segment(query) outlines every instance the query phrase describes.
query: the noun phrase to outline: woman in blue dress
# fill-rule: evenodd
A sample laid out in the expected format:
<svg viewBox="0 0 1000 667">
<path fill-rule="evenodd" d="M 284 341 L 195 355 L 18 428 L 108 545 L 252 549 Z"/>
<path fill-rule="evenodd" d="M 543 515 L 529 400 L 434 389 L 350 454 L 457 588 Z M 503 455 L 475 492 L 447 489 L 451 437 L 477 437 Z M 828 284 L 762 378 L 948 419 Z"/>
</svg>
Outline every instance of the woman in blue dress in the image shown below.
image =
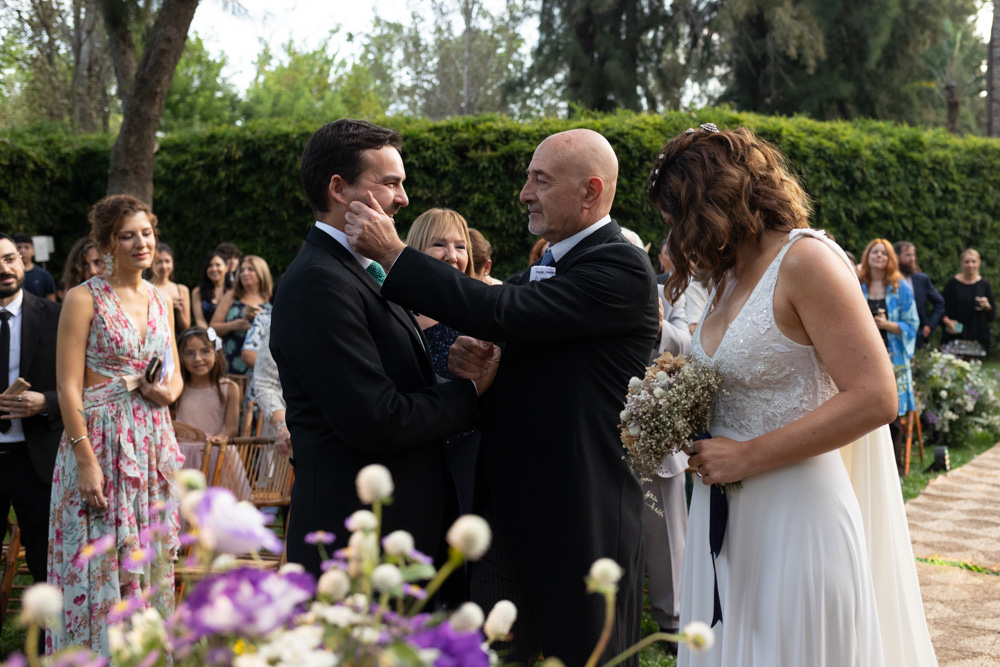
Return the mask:
<svg viewBox="0 0 1000 667">
<path fill-rule="evenodd" d="M 861 287 L 891 359 L 895 372 L 899 402 L 897 419 L 890 426 L 898 472 L 901 477 L 903 473 L 902 450 L 902 426 L 900 418 L 915 410 L 915 402 L 911 366 L 919 320 L 912 290 L 903 279 L 898 267 L 898 261 L 891 243 L 883 239 L 875 239 L 869 243 L 863 254 L 859 276 Z"/>
</svg>

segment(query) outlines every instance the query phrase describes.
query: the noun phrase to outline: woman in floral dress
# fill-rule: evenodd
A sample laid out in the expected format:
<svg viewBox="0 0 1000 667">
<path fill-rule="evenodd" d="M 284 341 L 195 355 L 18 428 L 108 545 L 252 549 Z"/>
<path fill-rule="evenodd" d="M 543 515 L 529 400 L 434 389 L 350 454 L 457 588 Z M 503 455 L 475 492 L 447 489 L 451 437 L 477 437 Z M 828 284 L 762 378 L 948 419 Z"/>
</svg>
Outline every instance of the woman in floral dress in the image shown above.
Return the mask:
<svg viewBox="0 0 1000 667">
<path fill-rule="evenodd" d="M 166 299 L 140 275 L 152 264 L 157 234 L 147 205 L 128 195 L 112 195 L 101 200 L 90 210 L 91 234 L 109 267 L 105 276 L 96 276 L 67 293 L 59 325 L 57 356 L 58 393 L 65 426 L 54 475 L 50 511 L 48 582 L 64 592 L 63 620 L 47 637 L 46 648 L 50 653 L 75 644 L 109 656 L 108 615 L 132 605 L 152 606 L 165 616 L 173 610 L 174 561 L 179 547 L 177 510 L 170 503 L 173 476 L 183 461 L 177 445 L 167 406 L 177 398 L 182 388 L 173 329 L 173 313 Z M 164 370 L 151 383 L 144 378 L 145 371 L 154 357 L 161 359 Z M 107 550 L 89 547 L 94 541 Z"/>
</svg>

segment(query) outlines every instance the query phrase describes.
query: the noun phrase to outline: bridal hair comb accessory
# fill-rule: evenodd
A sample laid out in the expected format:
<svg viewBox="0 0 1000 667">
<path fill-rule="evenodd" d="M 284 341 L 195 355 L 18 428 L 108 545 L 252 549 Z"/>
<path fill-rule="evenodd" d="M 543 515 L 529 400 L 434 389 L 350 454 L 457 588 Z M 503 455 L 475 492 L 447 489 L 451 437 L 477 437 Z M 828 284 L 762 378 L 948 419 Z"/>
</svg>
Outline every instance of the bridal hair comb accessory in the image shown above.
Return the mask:
<svg viewBox="0 0 1000 667">
<path fill-rule="evenodd" d="M 207 336 L 210 342 L 214 344 L 214 349 L 217 351 L 221 350 L 223 345 L 222 341 L 215 330 L 210 326 L 207 330 Z"/>
<path fill-rule="evenodd" d="M 113 259 L 113 255 L 110 253 L 103 253 L 102 257 L 106 270 L 106 274 L 109 278 L 113 273 L 114 264 Z"/>
<path fill-rule="evenodd" d="M 710 122 L 699 125 L 700 129 L 710 132 L 716 133 L 719 132 L 718 127 L 713 123 Z M 689 134 L 695 132 L 695 128 L 688 128 L 685 132 L 685 134 Z"/>
<path fill-rule="evenodd" d="M 657 157 L 655 166 L 650 175 L 650 188 L 655 186 L 659 176 L 660 168 L 659 166 L 665 157 L 665 153 L 660 153 Z M 707 132 L 718 133 L 719 131 L 718 127 L 713 123 L 709 122 L 700 125 L 699 128 Z M 697 131 L 695 128 L 688 128 L 684 133 L 685 135 L 693 133 Z"/>
</svg>

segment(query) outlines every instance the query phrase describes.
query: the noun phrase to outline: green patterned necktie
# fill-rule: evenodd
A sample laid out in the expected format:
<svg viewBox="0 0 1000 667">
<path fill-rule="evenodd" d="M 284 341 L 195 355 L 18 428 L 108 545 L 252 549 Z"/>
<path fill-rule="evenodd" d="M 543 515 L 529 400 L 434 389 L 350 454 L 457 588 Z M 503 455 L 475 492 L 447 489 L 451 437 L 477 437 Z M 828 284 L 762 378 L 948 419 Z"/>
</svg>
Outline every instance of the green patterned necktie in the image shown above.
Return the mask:
<svg viewBox="0 0 1000 667">
<path fill-rule="evenodd" d="M 385 280 L 386 274 L 382 266 L 378 262 L 372 261 L 366 269 L 367 273 L 371 275 L 378 283 L 381 286 Z"/>
</svg>

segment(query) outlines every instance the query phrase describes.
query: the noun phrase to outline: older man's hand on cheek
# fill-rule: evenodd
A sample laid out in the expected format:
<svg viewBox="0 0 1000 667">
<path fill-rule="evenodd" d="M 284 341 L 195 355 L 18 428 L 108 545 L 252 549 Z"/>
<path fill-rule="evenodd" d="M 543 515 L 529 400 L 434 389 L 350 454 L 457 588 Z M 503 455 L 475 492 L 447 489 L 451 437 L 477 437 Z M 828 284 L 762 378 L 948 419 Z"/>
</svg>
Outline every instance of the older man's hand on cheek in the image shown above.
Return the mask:
<svg viewBox="0 0 1000 667">
<path fill-rule="evenodd" d="M 399 238 L 392 218 L 386 214 L 371 192 L 366 192 L 366 202 L 355 201 L 350 204 L 350 210 L 345 215 L 346 224 L 344 230 L 352 247 L 360 254 L 380 263 L 387 271 L 406 245 Z"/>
</svg>

